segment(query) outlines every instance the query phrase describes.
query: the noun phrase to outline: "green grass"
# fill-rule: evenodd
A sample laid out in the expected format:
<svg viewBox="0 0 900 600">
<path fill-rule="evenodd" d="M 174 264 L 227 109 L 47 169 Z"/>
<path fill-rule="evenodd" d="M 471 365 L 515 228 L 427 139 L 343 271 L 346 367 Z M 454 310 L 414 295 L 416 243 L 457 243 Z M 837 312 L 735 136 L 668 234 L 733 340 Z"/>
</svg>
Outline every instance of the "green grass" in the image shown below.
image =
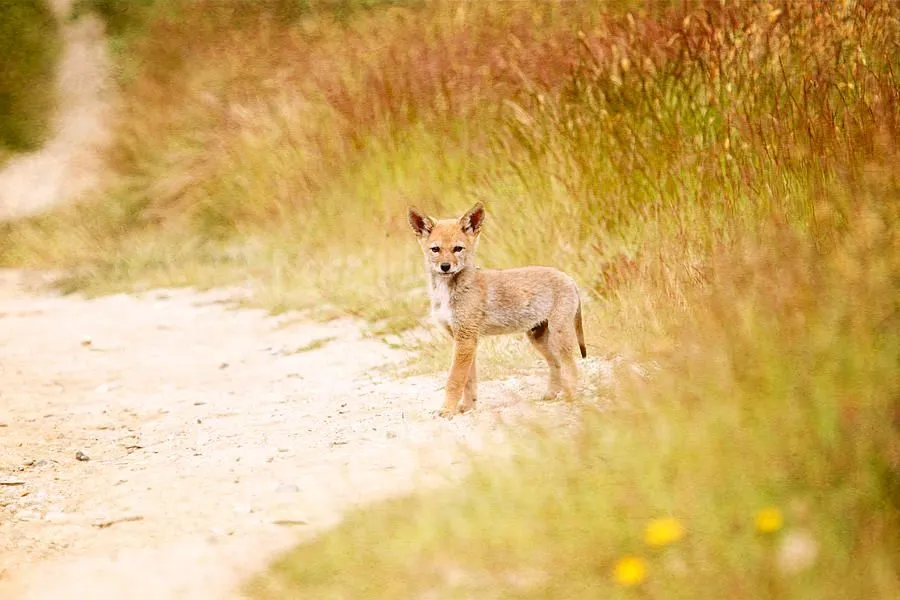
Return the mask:
<svg viewBox="0 0 900 600">
<path fill-rule="evenodd" d="M 106 31 L 109 36 L 117 38 L 129 35 L 142 29 L 145 25 L 148 19 L 152 17 L 152 11 L 158 0 L 76 0 L 73 7 L 73 18 L 77 18 L 86 13 L 92 13 L 101 17 L 106 25 Z M 165 0 L 158 3 L 164 4 Z"/>
<path fill-rule="evenodd" d="M 51 118 L 56 104 L 54 72 L 60 48 L 58 26 L 51 12 L 42 0 L 8 0 L 0 14 L 0 165 L 15 152 L 31 150 L 38 148 L 50 131 Z"/>
<path fill-rule="evenodd" d="M 413 3 L 353 11 L 341 18 L 318 2 L 284 19 L 275 4 L 176 2 L 155 5 L 123 46 L 122 108 L 112 187 L 94 200 L 0 230 L 0 264 L 67 269 L 64 290 L 100 293 L 150 285 L 213 285 L 249 279 L 259 291 L 254 301 L 276 312 L 303 307 L 322 317 L 351 314 L 370 321 L 372 334 L 390 337 L 416 325 L 426 311 L 419 252 L 404 216 L 408 203 L 438 215 L 455 215 L 481 199 L 489 209 L 480 251 L 485 266 L 552 264 L 573 273 L 585 294 L 589 352 L 656 365 L 648 379 L 631 380 L 624 368 L 614 389 L 602 389 L 607 412 L 587 408 L 581 433 L 563 441 L 553 432 L 522 432 L 519 451 L 509 465 L 477 460 L 474 475 L 457 488 L 356 512 L 345 524 L 287 555 L 250 585 L 256 597 L 740 597 L 890 598 L 898 596 L 898 456 L 900 208 L 900 10 L 890 1 L 827 4 L 795 0 L 778 3 Z M 647 521 L 670 514 L 683 524 L 687 535 L 668 549 L 647 549 L 641 535 Z M 486 346 L 484 375 L 508 373 L 522 355 L 521 343 L 499 341 Z M 646 580 L 634 589 L 616 583 L 613 568 L 626 555 L 637 555 L 647 567 Z M 410 372 L 444 368 L 448 344 L 409 343 L 421 356 Z M 780 509 L 786 524 L 769 535 L 754 531 L 755 514 L 766 506 Z M 807 565 L 790 548 L 816 552 Z"/>
</svg>

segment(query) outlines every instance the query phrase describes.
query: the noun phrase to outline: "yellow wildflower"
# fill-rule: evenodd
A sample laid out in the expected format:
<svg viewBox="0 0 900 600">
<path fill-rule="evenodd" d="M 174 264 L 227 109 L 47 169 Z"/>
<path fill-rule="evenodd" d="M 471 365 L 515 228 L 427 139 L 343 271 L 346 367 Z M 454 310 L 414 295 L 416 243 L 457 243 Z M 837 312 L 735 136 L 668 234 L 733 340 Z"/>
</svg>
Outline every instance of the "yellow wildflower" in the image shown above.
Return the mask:
<svg viewBox="0 0 900 600">
<path fill-rule="evenodd" d="M 653 519 L 646 526 L 644 534 L 645 543 L 650 546 L 655 547 L 660 547 L 668 545 L 678 541 L 683 537 L 685 531 L 683 526 L 677 519 L 670 517 Z"/>
<path fill-rule="evenodd" d="M 778 508 L 770 507 L 757 511 L 755 518 L 756 529 L 762 533 L 773 533 L 781 529 L 783 525 L 783 517 L 781 512 Z"/>
<path fill-rule="evenodd" d="M 624 556 L 616 563 L 614 571 L 614 577 L 617 583 L 624 587 L 630 587 L 640 583 L 646 578 L 646 567 L 645 563 L 641 558 L 634 556 Z"/>
</svg>

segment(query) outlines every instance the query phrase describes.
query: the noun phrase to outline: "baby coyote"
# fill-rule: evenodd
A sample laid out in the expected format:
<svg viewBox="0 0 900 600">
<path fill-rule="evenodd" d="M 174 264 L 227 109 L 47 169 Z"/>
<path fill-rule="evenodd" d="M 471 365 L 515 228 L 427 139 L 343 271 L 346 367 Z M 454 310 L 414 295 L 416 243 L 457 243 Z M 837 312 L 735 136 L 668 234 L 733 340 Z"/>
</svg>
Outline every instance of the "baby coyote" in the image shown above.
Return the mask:
<svg viewBox="0 0 900 600">
<path fill-rule="evenodd" d="M 432 315 L 454 338 L 454 355 L 440 416 L 473 410 L 477 398 L 476 349 L 479 336 L 524 332 L 550 367 L 549 384 L 543 399 L 554 399 L 562 392 L 568 399 L 574 395 L 578 375 L 573 353 L 577 341 L 582 357 L 586 357 L 579 292 L 573 279 L 557 269 L 539 266 L 499 270 L 478 269 L 475 265 L 475 250 L 485 216 L 484 208 L 480 202 L 459 219 L 435 220 L 410 207 L 408 218 L 423 251 L 430 292 Z"/>
</svg>

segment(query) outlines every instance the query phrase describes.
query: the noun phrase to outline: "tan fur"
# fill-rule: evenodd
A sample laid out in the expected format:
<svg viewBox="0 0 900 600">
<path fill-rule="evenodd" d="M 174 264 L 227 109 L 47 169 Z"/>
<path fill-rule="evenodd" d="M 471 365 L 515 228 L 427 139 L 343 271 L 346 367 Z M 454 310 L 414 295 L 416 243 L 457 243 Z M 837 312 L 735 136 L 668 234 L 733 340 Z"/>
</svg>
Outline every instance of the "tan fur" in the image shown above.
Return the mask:
<svg viewBox="0 0 900 600">
<path fill-rule="evenodd" d="M 553 399 L 561 393 L 568 398 L 574 397 L 578 374 L 573 354 L 577 343 L 582 355 L 586 357 L 579 292 L 573 279 L 558 269 L 536 266 L 502 270 L 480 269 L 475 264 L 475 252 L 485 215 L 484 207 L 479 203 L 459 219 L 435 220 L 410 207 L 409 220 L 423 251 L 431 301 L 432 316 L 454 338 L 454 356 L 446 388 L 444 404 L 439 412 L 443 417 L 474 409 L 477 398 L 477 374 L 475 362 L 478 338 L 482 336 L 525 332 L 531 343 L 547 362 L 550 369 L 549 384 L 543 399 Z"/>
</svg>

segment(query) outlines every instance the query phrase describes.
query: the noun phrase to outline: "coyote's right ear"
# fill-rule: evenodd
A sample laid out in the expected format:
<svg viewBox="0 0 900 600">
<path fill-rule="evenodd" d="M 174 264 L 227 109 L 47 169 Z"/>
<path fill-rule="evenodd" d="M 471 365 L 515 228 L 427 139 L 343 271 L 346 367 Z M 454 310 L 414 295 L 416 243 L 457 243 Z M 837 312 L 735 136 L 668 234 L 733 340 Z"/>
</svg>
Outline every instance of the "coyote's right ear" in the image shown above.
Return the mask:
<svg viewBox="0 0 900 600">
<path fill-rule="evenodd" d="M 419 212 L 414 208 L 410 207 L 408 211 L 408 220 L 410 225 L 418 237 L 425 237 L 430 234 L 434 226 L 434 221 L 429 217 Z"/>
</svg>

